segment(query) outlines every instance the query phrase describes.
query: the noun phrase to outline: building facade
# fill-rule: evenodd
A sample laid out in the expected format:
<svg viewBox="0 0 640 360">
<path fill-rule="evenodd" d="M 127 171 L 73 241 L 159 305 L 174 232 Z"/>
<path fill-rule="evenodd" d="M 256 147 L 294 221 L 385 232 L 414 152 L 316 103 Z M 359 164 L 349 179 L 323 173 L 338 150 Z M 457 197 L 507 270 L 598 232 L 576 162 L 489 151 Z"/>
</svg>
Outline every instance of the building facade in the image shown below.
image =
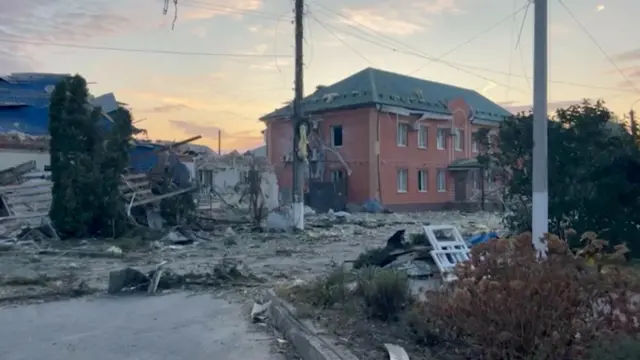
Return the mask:
<svg viewBox="0 0 640 360">
<path fill-rule="evenodd" d="M 472 135 L 481 127 L 496 128 L 510 113 L 475 91 L 409 77 L 371 68 L 367 68 L 335 84 L 319 88 L 304 100 L 303 108 L 309 119 L 308 147 L 309 151 L 308 191 L 313 192 L 313 183 L 344 183 L 345 202 L 360 203 L 376 198 L 388 208 L 400 211 L 443 209 L 475 201 L 481 188 L 488 184 L 481 184 L 476 158 L 478 149 Z M 266 124 L 267 157 L 275 168 L 280 189 L 290 189 L 292 184 L 291 157 L 293 146 L 292 135 L 291 108 L 287 107 L 275 111 L 261 118 Z"/>
</svg>

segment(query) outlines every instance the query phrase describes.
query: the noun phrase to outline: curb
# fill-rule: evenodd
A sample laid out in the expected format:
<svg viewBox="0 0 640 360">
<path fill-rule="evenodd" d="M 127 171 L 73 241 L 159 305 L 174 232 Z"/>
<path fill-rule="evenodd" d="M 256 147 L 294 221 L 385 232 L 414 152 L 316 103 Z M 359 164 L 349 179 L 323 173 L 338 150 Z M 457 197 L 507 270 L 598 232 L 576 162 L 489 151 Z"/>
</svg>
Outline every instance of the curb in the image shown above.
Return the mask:
<svg viewBox="0 0 640 360">
<path fill-rule="evenodd" d="M 266 295 L 266 300 L 271 301 L 271 305 L 269 308 L 269 318 L 277 330 L 283 334 L 285 338 L 294 348 L 302 360 L 359 360 L 356 356 L 343 346 L 337 344 L 335 340 L 326 335 L 326 331 L 323 331 L 317 328 L 309 321 L 302 320 L 295 316 L 295 308 L 290 304 L 279 298 L 271 288 Z"/>
</svg>

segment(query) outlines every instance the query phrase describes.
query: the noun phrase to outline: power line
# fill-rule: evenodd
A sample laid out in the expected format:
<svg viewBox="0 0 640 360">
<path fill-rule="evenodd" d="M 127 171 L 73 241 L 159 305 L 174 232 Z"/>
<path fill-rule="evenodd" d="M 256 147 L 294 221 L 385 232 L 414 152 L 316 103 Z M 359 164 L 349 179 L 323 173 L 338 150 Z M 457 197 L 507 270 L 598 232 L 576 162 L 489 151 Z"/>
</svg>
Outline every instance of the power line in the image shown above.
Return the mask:
<svg viewBox="0 0 640 360">
<path fill-rule="evenodd" d="M 437 56 L 436 59 L 441 60 L 454 52 L 476 40 L 506 22 L 510 20 L 515 19 L 516 15 L 525 10 L 528 5 L 526 5 L 516 10 L 515 7 L 515 2 L 514 4 L 514 11 L 509 15 L 490 26 L 458 45 L 452 48 L 441 55 Z M 434 61 L 428 61 L 414 70 L 407 75 L 413 74 L 421 70 L 425 67 L 432 63 Z"/>
<path fill-rule="evenodd" d="M 615 69 L 622 77 L 632 88 L 635 92 L 640 93 L 633 83 L 626 75 L 617 65 L 613 60 L 598 42 L 595 38 L 577 18 L 563 0 L 558 0 L 561 6 L 567 11 L 569 15 L 574 21 L 596 46 L 599 50 L 607 59 Z"/>
<path fill-rule="evenodd" d="M 350 35 L 360 39 L 361 40 L 393 51 L 398 52 L 428 60 L 434 61 L 455 69 L 459 71 L 498 85 L 505 87 L 507 87 L 507 85 L 503 83 L 479 74 L 475 73 L 453 63 L 438 59 L 434 57 L 422 54 L 422 53 L 415 50 L 411 50 L 409 51 L 400 49 L 390 46 L 388 46 L 377 41 L 368 39 L 352 33 L 347 33 Z M 340 31 L 340 30 L 328 24 L 323 24 L 327 27 L 332 28 L 335 30 Z M 513 88 L 512 89 L 519 92 L 524 93 L 521 89 Z M 364 25 L 361 26 L 375 32 L 375 30 L 372 30 Z"/>
<path fill-rule="evenodd" d="M 46 41 L 26 40 L 0 38 L 0 42 L 5 43 L 26 44 L 59 47 L 105 51 L 158 54 L 170 55 L 191 56 L 218 57 L 258 58 L 275 57 L 291 57 L 291 55 L 277 54 L 253 54 L 231 53 L 194 52 L 190 51 L 177 51 L 171 50 L 149 49 L 122 48 L 116 47 L 99 46 L 80 44 L 71 44 L 51 42 Z"/>
<path fill-rule="evenodd" d="M 508 76 L 509 72 L 500 71 L 466 64 L 447 61 L 413 51 L 409 51 L 403 50 L 397 47 L 384 44 L 380 41 L 372 40 L 354 33 L 339 29 L 324 22 L 325 26 L 334 30 L 334 32 L 345 33 L 360 40 L 394 52 L 402 53 L 407 55 L 429 60 L 448 66 L 476 77 L 478 77 L 504 87 L 508 87 L 506 85 L 486 77 L 463 69 L 468 69 Z M 561 85 L 600 90 L 606 90 L 622 92 L 634 92 L 626 89 L 591 85 L 572 82 L 553 80 L 549 80 L 549 82 Z M 526 73 L 524 65 L 524 57 L 522 51 L 520 51 L 520 56 L 522 64 L 524 75 L 520 75 L 512 74 L 513 77 L 522 78 L 526 80 L 530 90 L 531 89 L 530 78 Z M 363 30 L 349 24 L 344 24 L 353 28 L 359 32 Z M 510 88 L 522 93 L 526 93 L 523 90 L 511 87 Z M 334 13 L 344 18 L 342 14 Z M 369 28 L 362 24 L 362 28 Z M 375 32 L 375 30 L 370 31 Z"/>
<path fill-rule="evenodd" d="M 334 37 L 337 39 L 345 46 L 365 61 L 370 64 L 373 65 L 373 63 L 365 56 L 360 52 L 348 44 L 348 43 L 332 30 L 320 21 L 319 19 L 312 15 L 312 19 L 316 22 Z"/>
</svg>

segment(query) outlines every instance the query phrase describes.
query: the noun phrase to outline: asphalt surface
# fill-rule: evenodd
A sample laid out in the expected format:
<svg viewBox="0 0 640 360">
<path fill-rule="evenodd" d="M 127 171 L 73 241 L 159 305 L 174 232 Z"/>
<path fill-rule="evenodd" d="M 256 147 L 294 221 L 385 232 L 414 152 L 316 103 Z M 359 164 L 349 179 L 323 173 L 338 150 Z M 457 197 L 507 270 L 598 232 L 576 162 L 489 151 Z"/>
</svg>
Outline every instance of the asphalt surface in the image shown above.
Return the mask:
<svg viewBox="0 0 640 360">
<path fill-rule="evenodd" d="M 180 294 L 172 294 L 155 297 L 127 297 L 72 300 L 0 309 L 0 359 L 9 360 L 174 360 L 184 359 L 195 360 L 205 359 L 228 360 L 284 360 L 283 356 L 272 351 L 273 339 L 268 333 L 259 331 L 249 322 L 240 305 L 205 294 L 194 295 Z"/>
</svg>

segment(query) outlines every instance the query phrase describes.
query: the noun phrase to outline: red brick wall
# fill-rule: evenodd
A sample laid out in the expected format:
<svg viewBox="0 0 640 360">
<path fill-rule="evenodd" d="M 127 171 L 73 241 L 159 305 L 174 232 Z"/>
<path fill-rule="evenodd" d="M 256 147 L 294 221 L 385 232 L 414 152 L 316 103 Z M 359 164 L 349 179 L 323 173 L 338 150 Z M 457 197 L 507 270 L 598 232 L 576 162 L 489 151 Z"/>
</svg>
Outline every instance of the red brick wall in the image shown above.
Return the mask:
<svg viewBox="0 0 640 360">
<path fill-rule="evenodd" d="M 380 114 L 381 139 L 381 162 L 380 166 L 381 176 L 382 202 L 386 205 L 397 205 L 402 206 L 420 204 L 442 204 L 454 201 L 454 185 L 452 176 L 446 169 L 451 162 L 458 159 L 472 158 L 478 155 L 472 151 L 472 133 L 480 127 L 472 124 L 468 121 L 468 114 L 466 106 L 458 101 L 451 102 L 450 107 L 453 112 L 453 127 L 463 131 L 462 150 L 458 151 L 454 149 L 454 140 L 452 136 L 445 136 L 446 145 L 444 149 L 437 149 L 437 128 L 443 128 L 448 130 L 452 128 L 451 120 L 424 120 L 420 122 L 427 127 L 427 149 L 418 148 L 418 131 L 410 130 L 408 135 L 408 145 L 404 147 L 397 145 L 398 122 L 409 124 L 411 130 L 417 118 L 401 116 L 385 113 Z M 398 169 L 408 169 L 407 193 L 398 192 L 397 173 Z M 446 179 L 446 192 L 437 191 L 437 169 L 445 169 Z M 427 192 L 418 191 L 418 170 L 427 170 Z"/>
<path fill-rule="evenodd" d="M 457 101 L 452 101 L 449 105 L 454 114 L 453 126 L 463 131 L 463 147 L 461 151 L 455 151 L 453 137 L 446 135 L 446 146 L 444 150 L 437 149 L 437 128 L 451 129 L 451 120 L 426 120 L 422 122 L 428 129 L 427 149 L 418 148 L 418 131 L 408 131 L 408 147 L 397 146 L 397 121 L 409 123 L 410 130 L 417 119 L 379 112 L 374 108 L 339 111 L 321 114 L 320 130 L 326 145 L 330 145 L 330 127 L 334 125 L 343 125 L 343 146 L 336 149 L 351 168 L 352 173 L 348 180 L 348 192 L 349 202 L 361 203 L 370 198 L 375 197 L 378 190 L 376 184 L 379 176 L 380 200 L 386 205 L 408 206 L 422 204 L 440 205 L 454 201 L 454 187 L 453 180 L 446 168 L 453 160 L 476 157 L 472 150 L 472 133 L 480 127 L 469 123 L 466 105 Z M 292 129 L 290 121 L 269 121 L 266 132 L 268 160 L 273 163 L 281 189 L 291 188 L 292 172 L 290 163 L 286 168 L 281 158 L 292 151 Z M 325 180 L 330 180 L 331 170 L 342 169 L 342 165 L 332 153 L 326 153 Z M 408 191 L 400 194 L 397 190 L 397 171 L 400 167 L 408 170 Z M 444 169 L 447 177 L 447 191 L 437 192 L 437 169 Z M 417 171 L 424 168 L 428 175 L 426 192 L 418 192 L 418 178 Z M 380 128 L 380 156 L 379 175 L 376 169 L 375 143 L 378 121 Z"/>
<path fill-rule="evenodd" d="M 343 146 L 335 149 L 347 163 L 352 171 L 351 175 L 348 179 L 348 196 L 350 202 L 362 203 L 369 198 L 369 152 L 370 148 L 369 139 L 369 124 L 370 108 L 327 113 L 320 116 L 322 120 L 319 124 L 319 130 L 326 146 L 330 146 L 330 126 L 339 125 L 343 126 Z M 274 166 L 280 188 L 292 188 L 292 170 L 290 164 L 285 166 L 282 160 L 284 155 L 291 153 L 293 146 L 293 132 L 291 122 L 286 120 L 267 122 L 267 157 Z M 330 174 L 332 170 L 342 170 L 343 166 L 334 154 L 328 151 L 325 155 L 326 164 L 325 169 L 325 181 L 330 180 Z"/>
</svg>

